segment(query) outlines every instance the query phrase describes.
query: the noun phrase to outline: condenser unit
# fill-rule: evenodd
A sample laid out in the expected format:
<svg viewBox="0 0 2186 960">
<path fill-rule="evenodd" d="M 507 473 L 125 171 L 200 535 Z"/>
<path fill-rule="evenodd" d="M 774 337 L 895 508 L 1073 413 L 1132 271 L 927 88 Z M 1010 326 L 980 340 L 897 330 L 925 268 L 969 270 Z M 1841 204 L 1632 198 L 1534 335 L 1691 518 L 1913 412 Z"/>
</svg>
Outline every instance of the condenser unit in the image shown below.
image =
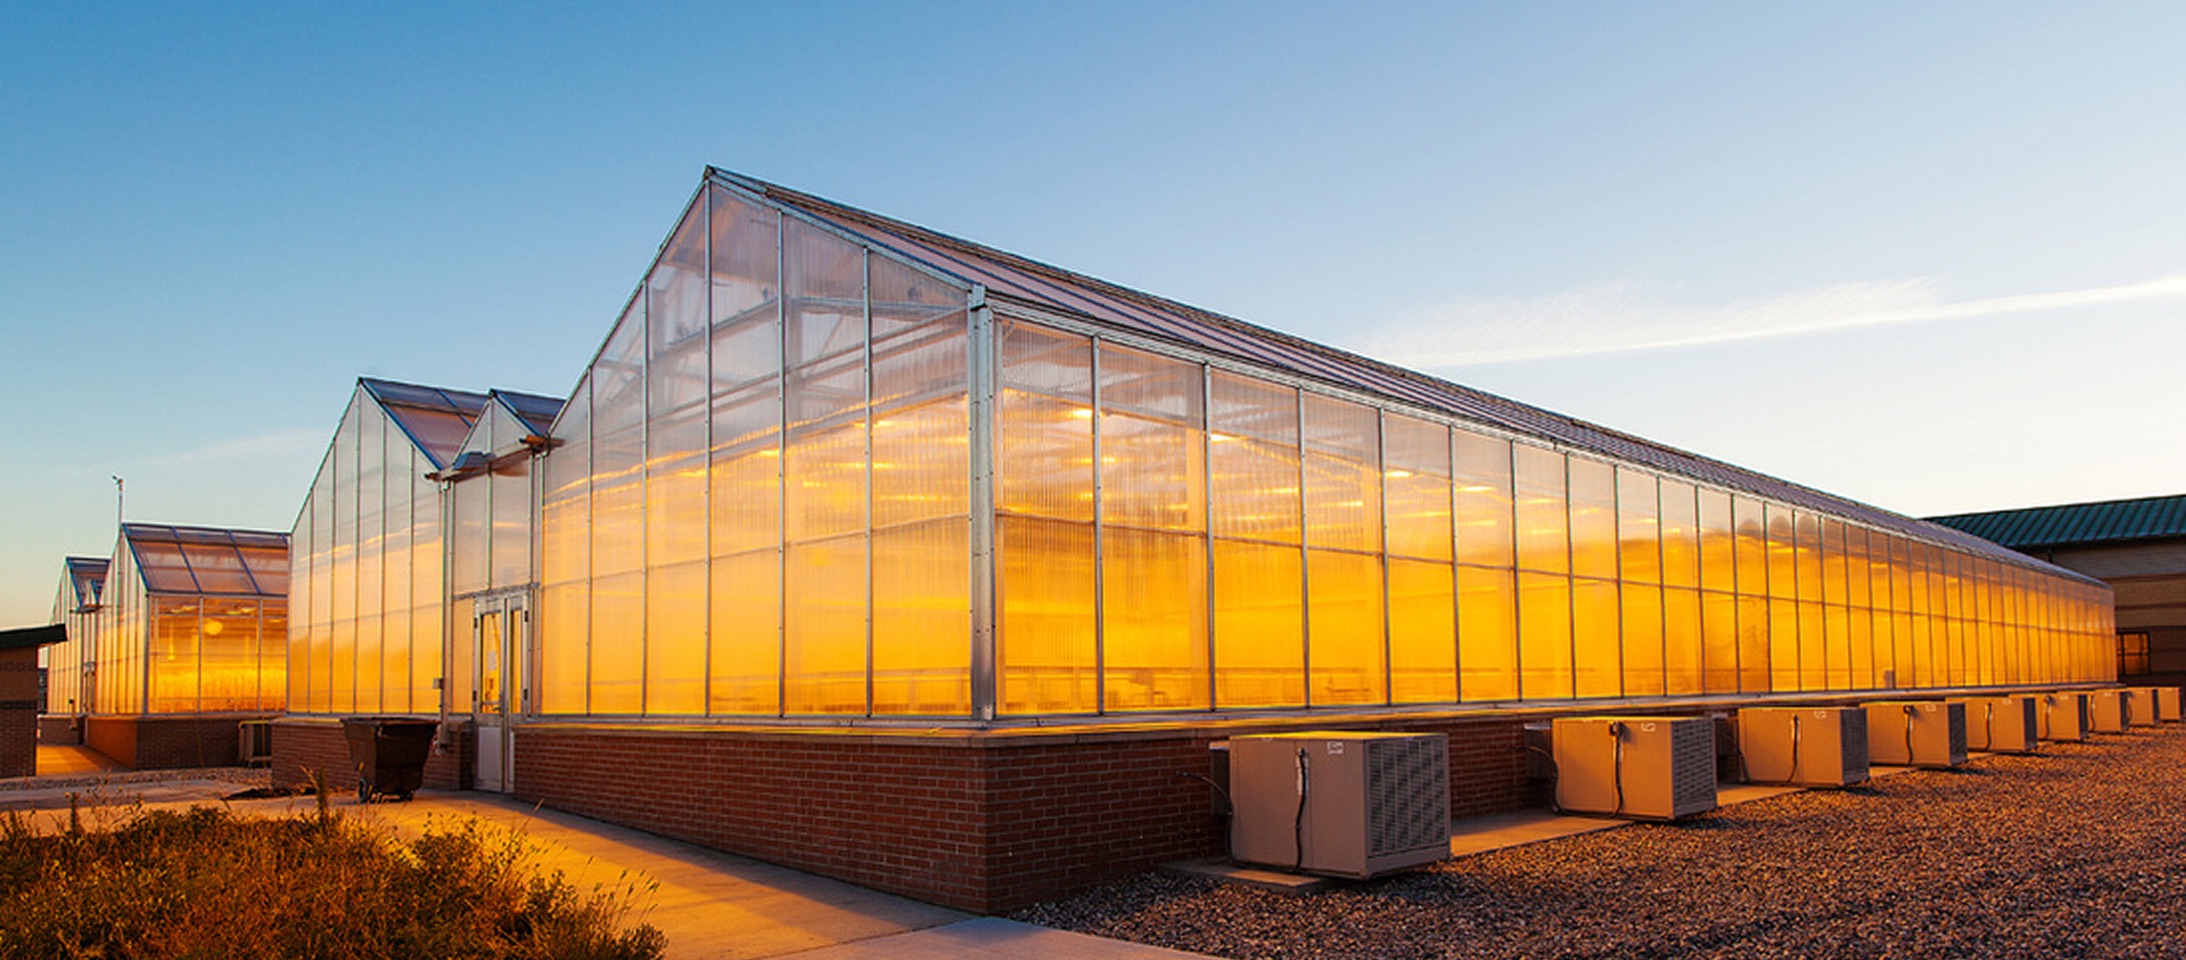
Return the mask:
<svg viewBox="0 0 2186 960">
<path fill-rule="evenodd" d="M 1553 751 L 1557 773 L 1556 802 L 1562 812 L 1596 814 L 1641 819 L 1672 820 L 1714 809 L 1717 805 L 1714 721 L 1706 717 L 1589 717 L 1556 719 L 1553 725 Z"/>
<path fill-rule="evenodd" d="M 1881 701 L 1864 704 L 1868 717 L 1869 753 L 1871 763 L 1936 768 L 1956 767 L 1966 761 L 1966 717 L 1963 703 L 1933 701 Z"/>
<path fill-rule="evenodd" d="M 2113 734 L 2125 732 L 2129 719 L 2129 706 L 2132 696 L 2130 691 L 2122 689 L 2105 689 L 2091 692 L 2088 696 L 2091 732 Z"/>
<path fill-rule="evenodd" d="M 1363 879 L 1442 860 L 1449 856 L 1449 789 L 1447 740 L 1442 734 L 1314 732 L 1236 737 L 1229 742 L 1230 788 L 1234 804 L 1232 853 L 1237 860 L 1293 871 Z"/>
<path fill-rule="evenodd" d="M 1737 711 L 1737 746 L 1747 782 L 1809 786 L 1846 786 L 1865 781 L 1869 777 L 1867 719 L 1864 709 L 1841 707 L 1799 708 L 1783 707 L 1751 707 Z"/>
<path fill-rule="evenodd" d="M 2076 742 L 2084 741 L 2092 727 L 2090 697 L 2083 692 L 2068 691 L 2036 695 L 2040 705 L 2038 713 L 2038 733 L 2041 740 Z"/>
<path fill-rule="evenodd" d="M 2154 727 L 2160 723 L 2157 687 L 2135 687 L 2130 689 L 2131 697 L 2127 705 L 2127 724 L 2132 727 Z"/>
<path fill-rule="evenodd" d="M 2181 691 L 2176 687 L 2155 687 L 2157 698 L 2157 714 L 2160 721 L 2168 723 L 2180 722 L 2186 719 L 2186 714 L 2182 714 Z"/>
<path fill-rule="evenodd" d="M 1966 715 L 1967 745 L 1970 750 L 2011 753 L 2030 753 L 2036 749 L 2040 736 L 2041 708 L 2036 697 L 2027 695 L 1968 698 L 1962 701 Z"/>
</svg>

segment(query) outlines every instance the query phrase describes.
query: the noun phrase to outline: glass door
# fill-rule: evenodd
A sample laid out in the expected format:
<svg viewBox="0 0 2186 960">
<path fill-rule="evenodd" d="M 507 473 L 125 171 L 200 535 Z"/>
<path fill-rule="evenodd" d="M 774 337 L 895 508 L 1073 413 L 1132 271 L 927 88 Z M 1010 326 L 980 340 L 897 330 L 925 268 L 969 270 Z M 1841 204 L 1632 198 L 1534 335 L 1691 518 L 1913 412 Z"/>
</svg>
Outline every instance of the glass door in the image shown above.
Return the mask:
<svg viewBox="0 0 2186 960">
<path fill-rule="evenodd" d="M 529 700 L 522 665 L 528 653 L 528 604 L 521 595 L 478 600 L 474 620 L 475 657 L 474 721 L 478 736 L 475 788 L 495 792 L 509 792 L 513 787 L 513 724 Z"/>
</svg>

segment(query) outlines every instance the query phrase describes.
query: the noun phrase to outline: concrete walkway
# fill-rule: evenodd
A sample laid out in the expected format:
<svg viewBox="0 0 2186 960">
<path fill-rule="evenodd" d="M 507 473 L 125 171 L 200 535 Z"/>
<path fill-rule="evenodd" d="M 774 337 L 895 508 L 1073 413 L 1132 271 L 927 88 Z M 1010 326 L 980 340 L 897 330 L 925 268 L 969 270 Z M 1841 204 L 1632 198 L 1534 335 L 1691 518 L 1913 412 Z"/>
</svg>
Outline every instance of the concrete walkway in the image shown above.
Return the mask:
<svg viewBox="0 0 2186 960">
<path fill-rule="evenodd" d="M 35 761 L 36 774 L 41 777 L 91 774 L 126 770 L 121 764 L 86 746 L 60 745 L 40 743 L 37 747 Z"/>
<path fill-rule="evenodd" d="M 352 794 L 334 797 L 330 804 L 338 813 L 382 821 L 401 834 L 415 836 L 430 823 L 447 824 L 472 819 L 519 833 L 536 848 L 537 866 L 563 873 L 580 890 L 654 887 L 634 919 L 652 923 L 666 935 L 673 960 L 732 960 L 792 956 L 805 960 L 1053 958 L 1057 960 L 1182 960 L 1194 955 L 969 914 L 488 794 L 427 792 L 406 803 L 358 804 Z M 12 780 L 0 794 L 0 810 L 28 815 L 37 829 L 60 829 L 66 822 L 71 793 L 79 798 L 86 822 L 94 827 L 117 823 L 140 810 L 219 805 L 250 816 L 294 816 L 317 810 L 314 797 L 228 800 L 243 788 L 235 782 L 194 778 L 130 782 L 72 777 Z"/>
</svg>

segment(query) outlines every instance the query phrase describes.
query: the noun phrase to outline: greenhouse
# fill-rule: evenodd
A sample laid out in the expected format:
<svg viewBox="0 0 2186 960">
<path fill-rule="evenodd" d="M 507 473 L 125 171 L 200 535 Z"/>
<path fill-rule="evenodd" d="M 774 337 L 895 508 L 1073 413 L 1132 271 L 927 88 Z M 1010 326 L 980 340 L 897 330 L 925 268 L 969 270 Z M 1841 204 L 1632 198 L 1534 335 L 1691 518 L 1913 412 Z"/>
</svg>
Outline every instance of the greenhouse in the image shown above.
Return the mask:
<svg viewBox="0 0 2186 960">
<path fill-rule="evenodd" d="M 514 410 L 498 436 L 468 439 L 463 462 L 427 449 L 368 381 L 296 527 L 299 626 L 292 634 L 294 713 L 429 712 L 426 623 L 447 598 L 449 718 L 478 731 L 479 781 L 531 799 L 973 909 L 988 909 L 1207 841 L 1204 789 L 1177 783 L 1230 728 L 1342 723 L 1450 731 L 1498 757 L 1463 804 L 1508 807 L 1524 782 L 1521 724 L 1556 711 L 2091 683 L 2112 680 L 2110 592 L 2099 583 L 1955 531 L 740 175 L 711 169 L 564 405 Z M 1040 766 L 1047 750 L 1160 752 L 1164 781 L 1138 802 L 1058 812 L 1104 788 Z M 936 763 L 968 807 L 889 831 L 859 821 L 925 801 L 875 785 Z M 1084 868 L 1009 866 L 1008 841 L 1070 829 Z M 1039 827 L 985 790 L 1018 774 L 1044 779 L 1060 826 Z M 429 593 L 429 498 L 437 481 L 452 519 L 447 592 Z M 600 788 L 650 769 L 711 800 L 638 797 Z M 849 837 L 930 865 L 910 872 L 829 859 Z M 929 841 L 967 828 L 962 855 L 936 856 Z M 1163 849 L 1118 851 L 1122 835 L 1169 837 Z M 325 723 L 293 757 L 331 755 Z"/>
<path fill-rule="evenodd" d="M 78 742 L 67 734 L 72 730 L 80 730 L 79 717 L 89 709 L 91 698 L 88 684 L 91 677 L 89 652 L 96 649 L 101 596 L 109 563 L 105 558 L 66 556 L 50 622 L 66 626 L 68 641 L 41 650 L 46 676 L 41 738 L 49 742 Z"/>
</svg>

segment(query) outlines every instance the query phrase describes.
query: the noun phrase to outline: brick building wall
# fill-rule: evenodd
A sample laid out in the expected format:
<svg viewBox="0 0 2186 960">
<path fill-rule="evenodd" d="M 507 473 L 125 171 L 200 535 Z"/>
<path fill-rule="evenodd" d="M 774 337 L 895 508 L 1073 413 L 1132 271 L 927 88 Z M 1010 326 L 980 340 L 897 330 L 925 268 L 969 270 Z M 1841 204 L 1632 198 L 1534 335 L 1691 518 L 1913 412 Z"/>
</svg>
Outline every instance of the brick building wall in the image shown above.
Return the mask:
<svg viewBox="0 0 2186 960">
<path fill-rule="evenodd" d="M 272 730 L 272 775 L 274 784 L 294 787 L 308 785 L 314 770 L 324 776 L 327 788 L 334 793 L 354 792 L 358 784 L 340 719 L 324 717 L 287 717 L 276 720 Z M 475 742 L 467 722 L 444 723 L 432 755 L 428 759 L 424 773 L 424 788 L 441 790 L 470 789 Z"/>
<path fill-rule="evenodd" d="M 38 647 L 0 649 L 0 778 L 35 775 L 38 715 L 42 704 L 39 695 Z"/>
<path fill-rule="evenodd" d="M 243 721 L 269 719 L 269 713 L 156 716 L 91 716 L 84 719 L 83 743 L 127 768 L 143 770 L 233 766 L 240 765 L 240 725 Z"/>
</svg>

